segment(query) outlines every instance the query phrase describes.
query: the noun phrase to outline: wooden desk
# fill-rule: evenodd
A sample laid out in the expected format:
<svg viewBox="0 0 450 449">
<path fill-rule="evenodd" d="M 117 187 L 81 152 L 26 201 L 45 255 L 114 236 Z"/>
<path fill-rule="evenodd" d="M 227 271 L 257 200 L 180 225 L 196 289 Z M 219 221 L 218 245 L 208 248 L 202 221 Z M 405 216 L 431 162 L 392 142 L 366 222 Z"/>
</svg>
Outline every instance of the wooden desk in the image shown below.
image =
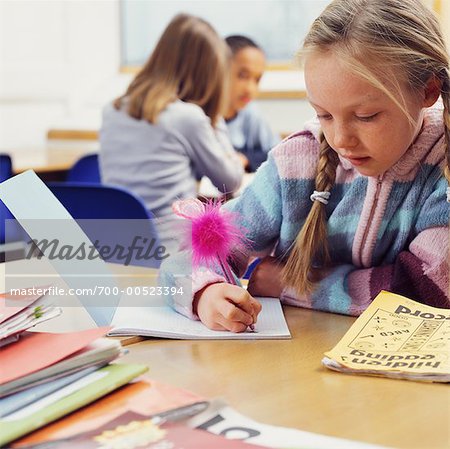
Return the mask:
<svg viewBox="0 0 450 449">
<path fill-rule="evenodd" d="M 81 141 L 98 140 L 99 131 L 92 129 L 50 129 L 47 134 L 47 139 L 51 140 L 72 141 Z M 280 98 L 299 98 L 303 99 L 306 98 L 306 94 L 302 92 L 297 93 L 293 92 L 283 92 L 280 94 Z M 281 131 L 280 134 L 283 139 L 295 131 Z M 272 93 L 268 93 L 268 95 L 263 97 L 264 98 L 272 99 L 277 97 L 273 96 Z"/>
<path fill-rule="evenodd" d="M 258 421 L 339 437 L 406 449 L 419 448 L 450 448 L 450 388 L 444 384 L 429 384 L 391 379 L 349 375 L 333 372 L 321 366 L 323 352 L 333 347 L 353 323 L 353 318 L 289 307 L 284 308 L 293 339 L 289 341 L 181 341 L 147 340 L 130 347 L 130 352 L 123 360 L 129 362 L 145 362 L 150 366 L 150 377 L 189 389 L 207 397 L 222 397 L 237 410 Z"/>
<path fill-rule="evenodd" d="M 6 153 L 10 155 L 12 159 L 13 169 L 14 173 L 17 174 L 29 169 L 35 170 L 44 181 L 60 181 L 65 180 L 65 176 L 67 171 L 78 159 L 87 154 L 98 151 L 98 144 L 94 142 L 64 142 L 62 143 L 54 143 L 41 147 L 18 149 L 2 149 L 0 152 Z"/>
<path fill-rule="evenodd" d="M 191 341 L 152 339 L 128 346 L 130 352 L 120 361 L 146 363 L 150 368 L 149 377 L 183 387 L 210 398 L 221 396 L 234 408 L 253 419 L 275 425 L 294 427 L 307 431 L 405 449 L 441 449 L 450 447 L 450 388 L 444 384 L 431 384 L 365 376 L 355 376 L 329 371 L 320 364 L 324 352 L 334 346 L 352 324 L 355 318 L 289 307 L 284 308 L 293 339 L 281 341 Z M 0 279 L 4 279 L 4 264 L 0 264 Z M 73 318 L 72 309 L 65 319 Z M 142 268 L 137 273 L 143 274 Z"/>
</svg>

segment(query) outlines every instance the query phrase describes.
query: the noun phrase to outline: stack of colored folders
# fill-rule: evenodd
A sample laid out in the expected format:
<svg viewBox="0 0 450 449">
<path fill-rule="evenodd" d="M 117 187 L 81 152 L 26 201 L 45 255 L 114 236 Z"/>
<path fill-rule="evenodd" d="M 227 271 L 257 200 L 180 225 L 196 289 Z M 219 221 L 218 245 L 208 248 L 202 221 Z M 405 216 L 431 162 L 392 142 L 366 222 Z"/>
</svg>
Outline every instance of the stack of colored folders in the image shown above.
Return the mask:
<svg viewBox="0 0 450 449">
<path fill-rule="evenodd" d="M 148 369 L 144 366 L 140 365 L 109 364 L 123 353 L 120 341 L 103 338 L 111 328 L 105 327 L 70 333 L 16 332 L 21 338 L 0 347 L 0 447 L 91 402 L 124 385 Z M 5 316 L 14 317 L 16 329 L 22 327 L 19 323 L 30 322 L 41 319 L 40 312 L 46 313 L 47 309 L 43 302 L 36 298 L 28 305 L 15 312 L 5 304 L 5 295 L 2 296 L 3 306 L 0 310 L 2 323 Z"/>
</svg>

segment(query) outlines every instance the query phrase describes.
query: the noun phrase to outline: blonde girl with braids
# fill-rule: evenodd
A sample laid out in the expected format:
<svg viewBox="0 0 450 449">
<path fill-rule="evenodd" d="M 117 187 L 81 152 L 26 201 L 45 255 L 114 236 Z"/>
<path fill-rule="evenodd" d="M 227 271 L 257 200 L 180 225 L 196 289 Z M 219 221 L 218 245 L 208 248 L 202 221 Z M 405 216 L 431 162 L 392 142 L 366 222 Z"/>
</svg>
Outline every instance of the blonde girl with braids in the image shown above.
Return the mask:
<svg viewBox="0 0 450 449">
<path fill-rule="evenodd" d="M 308 98 L 318 117 L 273 149 L 242 196 L 225 206 L 241 216 L 251 244 L 247 254 L 235 254 L 236 275 L 242 275 L 249 256 L 265 257 L 252 274 L 247 291 L 237 286 L 226 284 L 222 275 L 204 268 L 178 281 L 193 286 L 193 297 L 174 298 L 173 307 L 192 318 L 198 318 L 210 328 L 240 332 L 256 321 L 260 306 L 254 296 L 280 297 L 285 304 L 359 316 L 382 289 L 405 295 L 415 300 L 441 307 L 450 307 L 448 249 L 450 158 L 450 99 L 449 60 L 437 19 L 419 0 L 334 0 L 314 22 L 305 40 L 302 52 Z"/>
<path fill-rule="evenodd" d="M 227 107 L 229 70 L 231 55 L 227 45 L 210 24 L 200 18 L 186 14 L 179 14 L 173 18 L 166 28 L 149 58 L 123 95 L 105 107 L 100 135 L 100 165 L 103 182 L 127 188 L 142 198 L 147 207 L 158 219 L 157 224 L 161 240 L 166 247 L 177 246 L 173 222 L 175 218 L 170 207 L 174 200 L 196 196 L 198 180 L 202 176 L 208 176 L 216 187 L 224 192 L 232 192 L 239 188 L 243 174 L 241 162 L 230 141 L 222 115 Z"/>
</svg>

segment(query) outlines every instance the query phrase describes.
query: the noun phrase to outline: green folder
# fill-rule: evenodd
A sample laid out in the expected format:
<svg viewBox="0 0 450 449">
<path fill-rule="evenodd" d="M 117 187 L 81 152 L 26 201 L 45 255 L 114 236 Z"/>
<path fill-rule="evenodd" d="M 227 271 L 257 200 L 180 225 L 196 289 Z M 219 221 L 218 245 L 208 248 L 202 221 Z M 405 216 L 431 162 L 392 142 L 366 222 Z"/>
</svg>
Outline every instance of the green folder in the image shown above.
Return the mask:
<svg viewBox="0 0 450 449">
<path fill-rule="evenodd" d="M 0 419 L 0 447 L 24 435 L 64 416 L 92 402 L 118 388 L 126 384 L 141 374 L 147 371 L 148 367 L 144 365 L 112 364 L 99 369 L 97 373 L 106 373 L 106 376 L 96 380 L 63 398 L 42 408 L 38 411 L 21 419 L 11 420 L 7 417 Z"/>
</svg>

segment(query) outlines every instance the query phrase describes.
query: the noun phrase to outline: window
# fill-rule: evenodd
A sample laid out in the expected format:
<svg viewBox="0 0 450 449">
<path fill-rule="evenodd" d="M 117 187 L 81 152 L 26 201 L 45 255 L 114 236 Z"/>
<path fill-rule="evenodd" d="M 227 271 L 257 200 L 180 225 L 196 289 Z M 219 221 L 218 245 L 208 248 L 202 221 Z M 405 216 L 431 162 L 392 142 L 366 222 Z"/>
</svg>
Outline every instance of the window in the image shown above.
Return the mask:
<svg viewBox="0 0 450 449">
<path fill-rule="evenodd" d="M 122 60 L 122 66 L 141 66 L 151 52 L 165 27 L 174 15 L 181 12 L 188 13 L 202 17 L 213 25 L 220 35 L 224 37 L 231 34 L 243 34 L 255 40 L 264 50 L 270 64 L 288 63 L 293 59 L 311 23 L 331 0 L 189 0 L 121 0 Z"/>
</svg>

